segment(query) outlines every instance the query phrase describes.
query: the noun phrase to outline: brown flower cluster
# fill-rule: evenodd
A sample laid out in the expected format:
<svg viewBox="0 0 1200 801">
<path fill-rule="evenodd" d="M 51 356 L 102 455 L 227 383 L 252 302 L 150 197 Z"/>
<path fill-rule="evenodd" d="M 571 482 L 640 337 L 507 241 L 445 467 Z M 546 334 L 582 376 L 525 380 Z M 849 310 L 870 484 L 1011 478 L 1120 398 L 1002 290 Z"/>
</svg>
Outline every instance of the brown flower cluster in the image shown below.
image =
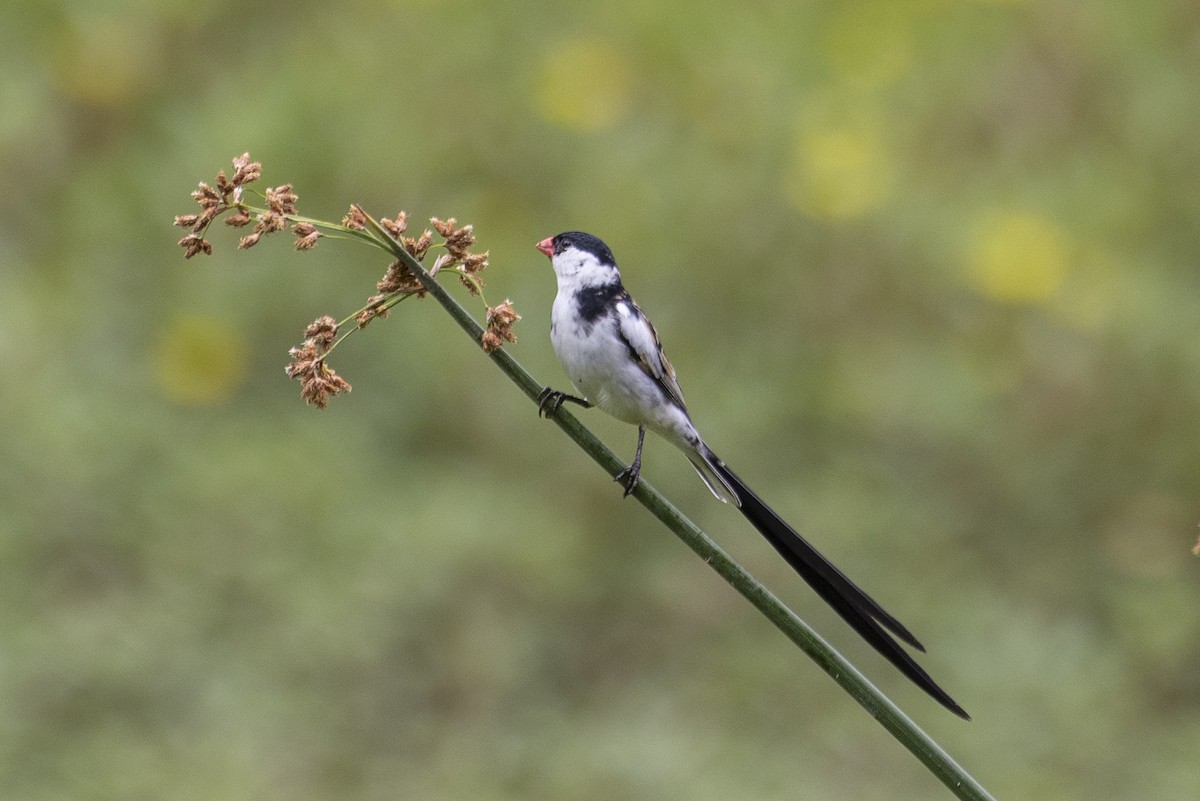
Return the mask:
<svg viewBox="0 0 1200 801">
<path fill-rule="evenodd" d="M 401 210 L 393 220 L 385 217 L 381 219 L 381 225 L 394 239 L 400 239 L 407 229 L 408 217 L 407 212 Z"/>
<path fill-rule="evenodd" d="M 174 225 L 192 230 L 177 243 L 185 249 L 185 258 L 190 258 L 198 253 L 211 254 L 212 250 L 211 243 L 204 239 L 203 235 L 210 223 L 222 212 L 235 208 L 244 211 L 240 205 L 243 187 L 261 178 L 261 163 L 251 162 L 248 152 L 232 160 L 234 171 L 232 178 L 227 177 L 223 169 L 217 173 L 214 187 L 202 181 L 191 196 L 202 207 L 199 214 L 176 215 Z M 228 224 L 236 226 L 246 224 L 236 215 L 225 220 Z M 249 221 L 248 214 L 244 218 Z"/>
<path fill-rule="evenodd" d="M 228 225 L 239 228 L 255 222 L 254 231 L 239 241 L 238 247 L 242 249 L 253 247 L 263 235 L 286 229 L 292 216 L 296 214 L 296 195 L 291 184 L 266 189 L 264 196 L 269 208 L 252 220 L 250 211 L 242 202 L 244 187 L 260 178 L 262 168 L 260 162 L 252 162 L 247 152 L 232 161 L 234 172 L 231 178 L 222 170 L 217 173 L 214 187 L 202 181 L 192 195 L 201 208 L 201 213 L 175 216 L 174 225 L 192 230 L 177 243 L 185 249 L 185 258 L 190 258 L 198 253 L 211 254 L 213 246 L 202 236 L 209 225 L 220 214 L 233 211 L 224 221 Z M 310 223 L 296 223 L 292 229 L 296 236 L 296 249 L 301 250 L 311 249 L 322 234 Z"/>
<path fill-rule="evenodd" d="M 465 259 L 468 254 L 468 248 L 475 243 L 476 239 L 473 234 L 473 226 L 469 225 L 458 228 L 456 218 L 445 220 L 433 217 L 430 221 L 437 233 L 443 237 L 447 252 L 456 260 Z"/>
<path fill-rule="evenodd" d="M 489 254 L 470 251 L 477 241 L 471 225 L 459 225 L 455 218 L 430 218 L 430 227 L 413 236 L 408 234 L 409 216 L 403 209 L 393 218 L 382 217 L 378 225 L 355 203 L 341 221 L 343 230 L 361 231 L 373 239 L 382 229 L 407 252 L 390 264 L 364 308 L 352 318 L 359 329 L 377 318 L 387 317 L 393 305 L 409 297 L 424 298 L 429 292 L 415 264 L 423 265 L 430 250 L 440 249 L 437 257 L 427 269 L 431 277 L 446 269 L 454 272 L 472 295 L 482 295 Z M 319 242 L 322 228 L 337 228 L 328 222 L 298 218 L 296 193 L 290 183 L 251 192 L 264 200 L 263 204 L 244 202 L 245 187 L 261 179 L 263 167 L 246 153 L 234 159 L 232 175 L 219 171 L 213 184 L 201 183 L 191 196 L 200 205 L 200 213 L 175 216 L 174 224 L 189 231 L 179 242 L 187 258 L 212 252 L 212 244 L 204 237 L 210 225 L 220 216 L 232 228 L 253 227 L 239 242 L 239 250 L 255 246 L 262 237 L 291 228 L 297 250 L 309 250 Z M 339 322 L 324 315 L 305 328 L 303 343 L 289 350 L 290 361 L 285 368 L 286 375 L 301 382 L 300 396 L 309 404 L 324 409 L 335 396 L 351 390 L 351 385 L 326 363 L 328 355 L 351 330 L 339 335 Z M 517 339 L 512 327 L 521 319 L 508 299 L 495 306 L 486 306 L 486 327 L 479 341 L 483 349 L 490 353 Z"/>
<path fill-rule="evenodd" d="M 331 397 L 351 390 L 351 385 L 324 362 L 325 355 L 335 342 L 338 331 L 338 323 L 331 317 L 323 315 L 306 328 L 304 342 L 288 351 L 292 359 L 285 369 L 286 375 L 300 381 L 302 385 L 300 396 L 308 403 L 320 409 L 326 408 Z"/>
<path fill-rule="evenodd" d="M 521 317 L 515 311 L 510 300 L 506 300 L 495 307 L 487 307 L 486 318 L 487 327 L 481 338 L 481 345 L 486 352 L 490 353 L 501 347 L 505 341 L 510 342 L 516 342 L 516 337 L 511 328 Z"/>
<path fill-rule="evenodd" d="M 430 220 L 434 228 L 443 239 L 442 245 L 447 252 L 438 261 L 434 268 L 452 268 L 459 273 L 460 280 L 470 293 L 478 296 L 484 284 L 481 273 L 488 265 L 488 252 L 476 254 L 469 251 L 470 246 L 474 245 L 476 241 L 471 224 L 459 227 L 455 218 L 443 219 L 435 217 Z"/>
<path fill-rule="evenodd" d="M 413 257 L 419 261 L 423 261 L 425 255 L 432 244 L 432 233 L 426 229 L 419 237 L 405 237 L 401 240 L 405 248 Z"/>
<path fill-rule="evenodd" d="M 261 237 L 288 228 L 289 217 L 297 213 L 296 205 L 297 197 L 291 184 L 284 184 L 278 187 L 266 189 L 265 193 L 268 209 L 258 214 L 253 232 L 242 238 L 238 244 L 238 249 L 246 249 L 256 245 Z M 300 242 L 315 231 L 314 227 L 305 223 L 297 223 L 295 227 L 305 226 L 303 234 L 297 230 L 297 249 L 310 249 L 319 235 L 312 236 L 309 244 L 305 247 L 300 247 Z M 249 221 L 248 212 L 243 208 L 245 221 Z"/>
<path fill-rule="evenodd" d="M 431 218 L 432 231 L 426 229 L 417 237 L 407 236 L 408 214 L 402 210 L 393 218 L 382 217 L 379 224 L 393 238 L 418 262 L 422 262 L 433 245 L 433 230 L 444 240 L 440 246 L 445 250 L 428 269 L 431 276 L 436 276 L 442 269 L 453 269 L 471 293 L 478 295 L 483 285 L 482 272 L 488 265 L 488 253 L 471 253 L 469 248 L 477 242 L 471 225 L 459 226 L 456 219 Z M 377 293 L 367 299 L 367 304 L 355 317 L 358 327 L 364 327 L 376 318 L 387 317 L 390 309 L 396 302 L 411 295 L 423 298 L 428 293 L 415 274 L 401 261 L 397 260 L 390 265 L 384 277 L 377 283 Z M 341 221 L 346 227 L 361 230 L 366 227 L 369 218 L 356 204 Z M 511 329 L 513 319 L 492 333 L 488 340 L 489 350 L 493 350 L 504 341 L 516 341 Z"/>
<path fill-rule="evenodd" d="M 356 204 L 351 206 L 349 210 L 342 220 L 342 226 L 355 230 L 364 230 L 367 223 L 367 217 L 363 209 Z"/>
<path fill-rule="evenodd" d="M 432 244 L 432 232 L 426 229 L 417 237 L 410 237 L 404 236 L 408 226 L 408 217 L 407 212 L 401 210 L 394 219 L 382 218 L 380 224 L 392 237 L 402 244 L 407 251 L 418 261 L 423 261 L 425 255 Z"/>
<path fill-rule="evenodd" d="M 420 299 L 426 297 L 427 291 L 416 275 L 399 259 L 390 264 L 384 276 L 377 284 L 377 293 L 368 298 L 367 306 L 356 315 L 355 319 L 358 327 L 363 328 L 375 318 L 387 318 L 391 307 L 403 297 L 414 295 Z"/>
<path fill-rule="evenodd" d="M 315 246 L 317 239 L 322 236 L 321 232 L 312 224 L 305 222 L 298 222 L 293 227 L 293 231 L 297 238 L 295 244 L 296 250 L 308 250 Z"/>
</svg>

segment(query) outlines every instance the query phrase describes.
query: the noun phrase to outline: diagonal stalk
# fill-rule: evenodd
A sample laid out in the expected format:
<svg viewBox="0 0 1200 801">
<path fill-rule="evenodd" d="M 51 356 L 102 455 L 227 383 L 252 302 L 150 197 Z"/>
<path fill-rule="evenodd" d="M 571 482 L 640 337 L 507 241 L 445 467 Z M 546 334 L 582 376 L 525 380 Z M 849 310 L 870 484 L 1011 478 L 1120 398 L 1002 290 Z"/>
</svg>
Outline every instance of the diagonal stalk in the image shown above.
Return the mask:
<svg viewBox="0 0 1200 801">
<path fill-rule="evenodd" d="M 817 664 L 959 798 L 968 801 L 994 801 L 993 797 L 931 738 L 846 659 L 644 479 L 631 494 Z M 382 243 L 416 275 L 428 291 L 478 344 L 484 329 L 415 258 L 368 214 L 368 224 Z M 612 477 L 625 468 L 624 463 L 571 413 L 560 409 L 551 419 Z M 501 347 L 487 355 L 529 397 L 535 400 L 544 387 Z"/>
</svg>

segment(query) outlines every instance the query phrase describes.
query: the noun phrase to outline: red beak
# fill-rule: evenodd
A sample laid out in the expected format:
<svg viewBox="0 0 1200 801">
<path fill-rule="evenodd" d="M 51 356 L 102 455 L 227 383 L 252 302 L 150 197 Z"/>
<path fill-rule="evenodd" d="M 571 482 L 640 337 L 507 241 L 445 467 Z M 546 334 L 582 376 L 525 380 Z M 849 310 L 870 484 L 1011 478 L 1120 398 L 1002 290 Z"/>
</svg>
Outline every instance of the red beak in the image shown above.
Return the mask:
<svg viewBox="0 0 1200 801">
<path fill-rule="evenodd" d="M 536 248 L 547 256 L 552 258 L 554 254 L 553 238 L 549 237 L 536 244 Z"/>
</svg>

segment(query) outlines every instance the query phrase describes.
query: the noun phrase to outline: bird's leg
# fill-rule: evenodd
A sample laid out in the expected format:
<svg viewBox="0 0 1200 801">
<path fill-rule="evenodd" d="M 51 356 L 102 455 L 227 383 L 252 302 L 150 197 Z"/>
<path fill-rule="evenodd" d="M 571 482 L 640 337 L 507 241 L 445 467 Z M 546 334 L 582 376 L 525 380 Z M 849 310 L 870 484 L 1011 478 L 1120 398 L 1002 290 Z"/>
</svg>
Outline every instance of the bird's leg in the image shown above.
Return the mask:
<svg viewBox="0 0 1200 801">
<path fill-rule="evenodd" d="M 547 386 L 541 392 L 537 398 L 539 416 L 550 417 L 555 414 L 565 401 L 573 402 L 585 408 L 589 408 L 593 405 L 586 399 L 570 395 Z"/>
<path fill-rule="evenodd" d="M 638 442 L 635 456 L 629 467 L 617 474 L 613 479 L 618 482 L 623 482 L 625 487 L 623 496 L 628 497 L 639 484 L 642 454 L 645 432 L 645 426 L 639 426 L 638 433 Z"/>
</svg>

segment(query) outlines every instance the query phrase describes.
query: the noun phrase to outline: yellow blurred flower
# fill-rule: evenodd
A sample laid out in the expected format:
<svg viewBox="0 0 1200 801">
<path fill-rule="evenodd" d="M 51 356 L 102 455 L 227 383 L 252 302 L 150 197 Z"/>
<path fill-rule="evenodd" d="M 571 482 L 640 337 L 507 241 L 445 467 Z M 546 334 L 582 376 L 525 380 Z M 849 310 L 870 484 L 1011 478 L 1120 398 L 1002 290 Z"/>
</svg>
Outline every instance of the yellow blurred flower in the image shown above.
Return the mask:
<svg viewBox="0 0 1200 801">
<path fill-rule="evenodd" d="M 623 56 L 608 43 L 600 39 L 574 38 L 560 42 L 548 52 L 542 64 L 536 95 L 537 110 L 544 118 L 570 130 L 582 132 L 597 130 L 617 124 L 626 113 L 633 82 L 633 73 Z"/>
<path fill-rule="evenodd" d="M 221 321 L 199 317 L 182 317 L 173 321 L 161 332 L 157 352 L 156 375 L 160 388 L 173 401 L 188 405 L 209 405 L 226 401 L 242 383 L 245 374 L 246 356 L 244 344 Z"/>
<path fill-rule="evenodd" d="M 804 132 L 799 135 L 786 178 L 786 189 L 791 200 L 799 210 L 815 218 L 844 219 L 859 217 L 875 209 L 883 203 L 892 192 L 893 174 L 881 137 L 874 129 L 833 127 Z"/>
<path fill-rule="evenodd" d="M 977 226 L 970 243 L 969 264 L 973 278 L 982 292 L 995 300 L 1018 303 L 1038 303 L 1046 301 L 1059 289 L 1066 277 L 1070 252 L 1067 234 L 1051 220 L 1027 211 L 1017 210 L 987 215 Z"/>
</svg>

